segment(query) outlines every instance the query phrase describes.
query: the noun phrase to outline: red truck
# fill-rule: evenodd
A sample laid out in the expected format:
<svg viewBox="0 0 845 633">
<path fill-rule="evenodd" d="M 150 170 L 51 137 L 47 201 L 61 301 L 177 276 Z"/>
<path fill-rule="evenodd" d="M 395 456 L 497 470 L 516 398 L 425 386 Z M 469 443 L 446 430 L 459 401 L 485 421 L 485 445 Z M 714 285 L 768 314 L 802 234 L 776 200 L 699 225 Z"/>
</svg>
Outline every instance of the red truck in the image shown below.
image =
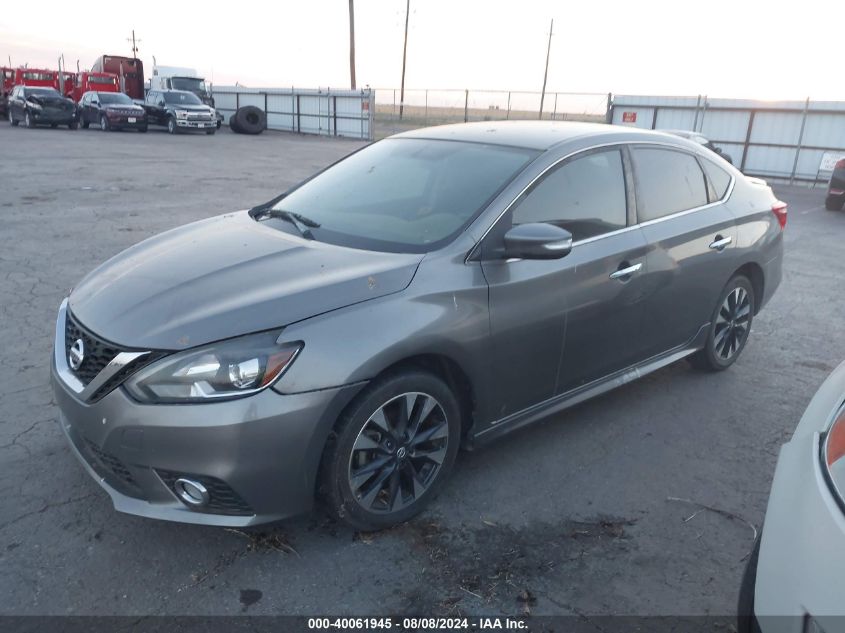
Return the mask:
<svg viewBox="0 0 845 633">
<path fill-rule="evenodd" d="M 64 94 L 78 103 L 84 93 L 91 91 L 102 92 L 120 92 L 119 78 L 116 74 L 97 72 L 83 71 L 75 75 L 75 80 L 73 84 L 66 85 Z"/>
<path fill-rule="evenodd" d="M 92 73 L 109 73 L 117 76 L 120 90 L 131 98 L 143 100 L 145 98 L 143 65 L 140 59 L 109 55 L 104 55 L 97 58 L 91 68 Z"/>
<path fill-rule="evenodd" d="M 13 86 L 22 85 L 37 87 L 50 87 L 58 89 L 58 72 L 53 70 L 30 68 L 18 68 L 14 70 Z"/>
</svg>

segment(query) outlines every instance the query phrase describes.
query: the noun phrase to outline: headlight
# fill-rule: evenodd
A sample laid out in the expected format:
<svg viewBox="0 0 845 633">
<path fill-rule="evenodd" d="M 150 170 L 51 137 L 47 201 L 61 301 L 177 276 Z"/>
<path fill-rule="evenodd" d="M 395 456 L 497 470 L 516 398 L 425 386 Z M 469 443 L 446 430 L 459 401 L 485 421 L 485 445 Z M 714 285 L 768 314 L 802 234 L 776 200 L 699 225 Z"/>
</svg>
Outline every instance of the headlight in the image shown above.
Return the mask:
<svg viewBox="0 0 845 633">
<path fill-rule="evenodd" d="M 124 385 L 132 397 L 144 403 L 173 403 L 211 401 L 216 399 L 242 397 L 262 390 L 277 380 L 292 363 L 303 346 L 302 342 L 278 343 L 279 331 L 241 337 L 174 354 L 152 364 L 131 377 Z"/>
<path fill-rule="evenodd" d="M 176 115 L 178 119 L 183 119 L 187 118 L 189 112 L 185 111 L 176 111 Z"/>
<path fill-rule="evenodd" d="M 845 500 L 845 406 L 838 413 L 826 435 L 822 451 L 822 461 L 827 470 L 834 488 L 844 502 Z"/>
</svg>

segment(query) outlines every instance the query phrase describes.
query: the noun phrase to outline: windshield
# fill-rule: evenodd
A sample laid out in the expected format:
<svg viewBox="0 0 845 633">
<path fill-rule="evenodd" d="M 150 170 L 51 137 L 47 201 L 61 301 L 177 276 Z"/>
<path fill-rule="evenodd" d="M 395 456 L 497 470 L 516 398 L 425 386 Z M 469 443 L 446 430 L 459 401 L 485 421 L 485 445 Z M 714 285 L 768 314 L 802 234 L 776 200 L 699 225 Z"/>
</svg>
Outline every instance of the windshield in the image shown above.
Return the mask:
<svg viewBox="0 0 845 633">
<path fill-rule="evenodd" d="M 315 239 L 350 247 L 399 252 L 428 252 L 453 240 L 524 166 L 539 153 L 531 150 L 453 141 L 414 139 L 386 139 L 357 152 L 306 182 L 275 205 L 274 209 L 297 213 L 320 226 L 311 230 Z"/>
<path fill-rule="evenodd" d="M 116 85 L 117 83 L 116 78 L 112 77 L 94 76 L 88 75 L 88 82 L 91 84 L 101 84 Z"/>
<path fill-rule="evenodd" d="M 122 93 L 98 93 L 99 99 L 102 104 L 120 104 L 131 105 L 133 102 L 128 96 Z"/>
<path fill-rule="evenodd" d="M 166 103 L 171 104 L 196 105 L 201 105 L 201 101 L 193 93 L 185 92 L 165 92 L 163 93 Z"/>
<path fill-rule="evenodd" d="M 204 81 L 199 78 L 173 77 L 171 80 L 171 84 L 174 89 L 192 91 L 199 91 L 204 93 L 207 92 Z"/>
<path fill-rule="evenodd" d="M 26 96 L 40 96 L 61 97 L 61 94 L 56 90 L 52 88 L 26 88 L 25 92 Z"/>
</svg>

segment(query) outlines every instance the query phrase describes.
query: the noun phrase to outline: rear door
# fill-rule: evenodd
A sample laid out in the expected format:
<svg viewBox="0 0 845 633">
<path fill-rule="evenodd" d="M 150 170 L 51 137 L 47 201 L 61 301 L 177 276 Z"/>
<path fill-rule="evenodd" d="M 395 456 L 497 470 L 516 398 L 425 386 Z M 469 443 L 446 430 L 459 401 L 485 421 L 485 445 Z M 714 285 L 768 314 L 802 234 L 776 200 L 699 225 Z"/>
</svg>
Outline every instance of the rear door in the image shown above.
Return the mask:
<svg viewBox="0 0 845 633">
<path fill-rule="evenodd" d="M 717 188 L 702 168 L 702 161 L 712 163 L 683 150 L 657 145 L 636 145 L 631 148 L 636 192 L 637 217 L 649 246 L 646 281 L 649 298 L 647 302 L 642 336 L 649 357 L 690 343 L 710 319 L 721 291 L 737 266 L 735 253 L 736 233 L 736 220 L 723 203 L 732 184 L 732 177 L 721 169 L 723 176 Z"/>
<path fill-rule="evenodd" d="M 579 153 L 554 167 L 528 189 L 503 216 L 484 241 L 482 267 L 489 286 L 489 301 L 496 410 L 500 419 L 626 365 L 635 358 L 642 313 L 641 274 L 645 267 L 646 243 L 639 228 L 630 226 L 625 151 L 617 146 Z M 568 229 L 573 235 L 573 249 L 567 256 L 556 260 L 507 260 L 494 254 L 502 251 L 504 233 L 515 224 L 546 222 Z"/>
</svg>

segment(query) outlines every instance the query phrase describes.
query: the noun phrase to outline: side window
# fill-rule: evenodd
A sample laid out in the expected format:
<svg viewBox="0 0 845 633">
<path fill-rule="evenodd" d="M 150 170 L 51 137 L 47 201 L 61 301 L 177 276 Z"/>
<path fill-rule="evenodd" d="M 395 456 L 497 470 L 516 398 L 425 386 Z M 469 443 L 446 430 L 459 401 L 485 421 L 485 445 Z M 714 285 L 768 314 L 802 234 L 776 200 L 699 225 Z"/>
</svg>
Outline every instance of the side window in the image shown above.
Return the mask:
<svg viewBox="0 0 845 633">
<path fill-rule="evenodd" d="M 587 154 L 568 161 L 547 175 L 519 201 L 513 211 L 513 225 L 540 222 L 551 223 L 570 231 L 576 241 L 626 227 L 627 205 L 623 164 L 620 150 L 614 149 Z"/>
<path fill-rule="evenodd" d="M 154 104 L 156 103 L 157 93 L 153 91 L 149 91 L 151 92 L 148 92 L 146 100 L 148 104 Z"/>
<path fill-rule="evenodd" d="M 89 105 L 91 98 L 91 94 L 89 93 L 85 93 L 81 101 L 83 106 L 84 105 Z"/>
<path fill-rule="evenodd" d="M 639 147 L 632 149 L 636 187 L 638 220 L 642 222 L 655 219 L 678 212 L 702 206 L 708 203 L 706 184 L 703 172 L 694 156 L 680 151 Z"/>
<path fill-rule="evenodd" d="M 711 161 L 706 159 L 701 159 L 701 162 L 715 192 L 716 196 L 715 200 L 720 200 L 724 197 L 731 182 L 731 177 L 729 173 Z"/>
</svg>

